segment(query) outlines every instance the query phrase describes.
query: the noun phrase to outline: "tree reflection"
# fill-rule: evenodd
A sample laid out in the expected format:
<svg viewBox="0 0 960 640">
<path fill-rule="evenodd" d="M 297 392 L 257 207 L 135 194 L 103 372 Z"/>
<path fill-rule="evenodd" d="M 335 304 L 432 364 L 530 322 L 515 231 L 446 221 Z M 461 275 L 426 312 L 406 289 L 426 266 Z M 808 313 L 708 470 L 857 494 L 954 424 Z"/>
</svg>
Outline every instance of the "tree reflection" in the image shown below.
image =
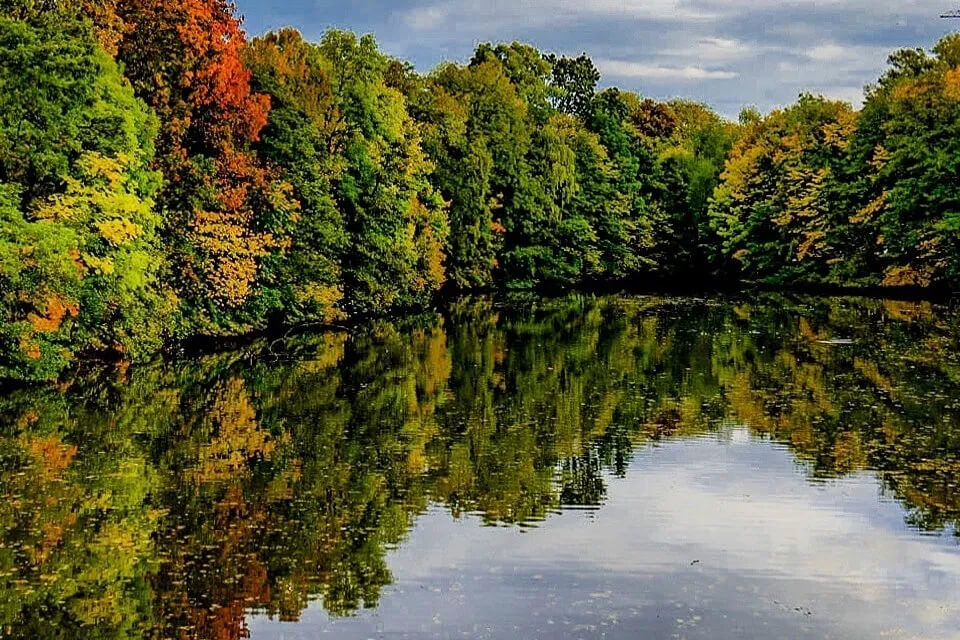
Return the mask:
<svg viewBox="0 0 960 640">
<path fill-rule="evenodd" d="M 444 505 L 455 518 L 474 513 L 490 524 L 532 524 L 567 506 L 600 507 L 606 498 L 606 477 L 626 474 L 634 451 L 648 443 L 709 433 L 734 423 L 789 446 L 815 480 L 874 469 L 888 492 L 904 504 L 910 525 L 929 530 L 956 529 L 960 516 L 960 403 L 960 326 L 948 310 L 931 304 L 842 299 L 789 298 L 770 295 L 747 302 L 573 296 L 553 301 L 462 299 L 440 315 L 371 324 L 351 333 L 305 334 L 190 360 L 88 375 L 60 388 L 12 390 L 0 402 L 0 636 L 16 638 L 243 638 L 250 610 L 293 621 L 316 598 L 335 616 L 377 606 L 381 590 L 393 580 L 385 560 L 430 503 Z"/>
</svg>

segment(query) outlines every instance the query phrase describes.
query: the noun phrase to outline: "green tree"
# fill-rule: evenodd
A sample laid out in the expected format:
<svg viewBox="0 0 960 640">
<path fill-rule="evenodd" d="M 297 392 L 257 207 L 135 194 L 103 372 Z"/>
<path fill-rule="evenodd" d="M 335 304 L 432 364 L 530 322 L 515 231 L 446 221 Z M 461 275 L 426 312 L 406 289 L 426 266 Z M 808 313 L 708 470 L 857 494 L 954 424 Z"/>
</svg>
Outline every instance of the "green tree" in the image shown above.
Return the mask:
<svg viewBox="0 0 960 640">
<path fill-rule="evenodd" d="M 745 127 L 742 136 L 732 151 L 710 210 L 714 227 L 723 244 L 723 250 L 739 264 L 742 275 L 750 279 L 774 282 L 831 282 L 833 266 L 844 258 L 837 232 L 846 222 L 846 213 L 840 194 L 840 180 L 848 151 L 849 139 L 856 126 L 857 114 L 846 104 L 804 94 L 798 103 L 785 110 L 775 111 L 759 122 Z"/>
<path fill-rule="evenodd" d="M 659 144 L 658 165 L 664 188 L 659 198 L 670 217 L 671 236 L 667 255 L 673 256 L 667 267 L 674 275 L 681 276 L 691 282 L 704 282 L 717 277 L 723 259 L 718 249 L 720 241 L 711 228 L 708 209 L 728 156 L 738 135 L 738 127 L 722 118 L 703 105 L 686 101 L 672 101 L 669 106 L 675 125 L 674 134 Z"/>
<path fill-rule="evenodd" d="M 576 58 L 561 57 L 551 54 L 546 57 L 552 68 L 551 86 L 555 91 L 552 101 L 556 109 L 563 113 L 586 119 L 589 115 L 597 85 L 601 77 L 600 73 L 590 58 L 584 54 Z"/>
<path fill-rule="evenodd" d="M 411 101 L 411 109 L 423 129 L 424 147 L 435 167 L 434 179 L 442 196 L 450 202 L 450 270 L 452 282 L 462 287 L 485 287 L 502 275 L 502 249 L 509 220 L 507 216 L 524 175 L 531 134 L 527 107 L 499 59 L 491 59 L 465 67 L 450 64 L 442 66 L 426 79 L 424 90 L 415 94 Z"/>
<path fill-rule="evenodd" d="M 141 360 L 155 353 L 170 334 L 169 322 L 177 304 L 161 282 L 165 259 L 156 234 L 160 221 L 151 201 L 159 185 L 159 176 L 147 169 L 152 159 L 156 122 L 123 79 L 112 59 L 96 47 L 88 29 L 82 23 L 48 16 L 33 24 L 0 19 L 0 110 L 2 126 L 11 135 L 0 135 L 8 144 L 0 153 L 5 184 L 0 189 L 0 248 L 0 339 L 3 343 L 0 372 L 4 377 L 55 378 L 77 353 L 110 352 Z M 31 87 L 21 86 L 34 75 Z"/>
<path fill-rule="evenodd" d="M 342 143 L 345 170 L 336 184 L 337 203 L 344 215 L 351 246 L 343 267 L 349 308 L 354 311 L 379 313 L 396 306 L 418 305 L 427 302 L 446 279 L 445 250 L 448 226 L 445 204 L 430 183 L 432 167 L 422 149 L 419 129 L 408 113 L 404 96 L 386 84 L 385 74 L 390 61 L 378 51 L 375 41 L 369 35 L 358 39 L 350 32 L 330 31 L 317 46 L 332 83 L 338 124 L 346 125 L 348 132 Z"/>
<path fill-rule="evenodd" d="M 335 188 L 345 173 L 344 147 L 349 136 L 349 125 L 343 121 L 342 106 L 337 102 L 328 65 L 316 47 L 306 42 L 296 30 L 287 29 L 253 40 L 245 52 L 245 60 L 253 75 L 252 82 L 254 89 L 270 96 L 272 105 L 269 122 L 258 146 L 259 153 L 272 166 L 282 168 L 285 177 L 294 187 L 293 195 L 300 203 L 299 215 L 289 221 L 285 232 L 290 238 L 290 245 L 285 252 L 266 264 L 264 279 L 275 293 L 272 303 L 274 313 L 282 313 L 291 321 L 330 320 L 340 315 L 344 293 L 342 267 L 350 246 L 344 217 L 338 205 Z"/>
<path fill-rule="evenodd" d="M 859 127 L 851 140 L 850 199 L 855 212 L 851 217 L 849 235 L 861 238 L 867 248 L 854 246 L 856 276 L 867 277 L 868 282 L 893 286 L 953 286 L 960 281 L 960 197 L 952 187 L 960 173 L 960 148 L 957 141 L 960 92 L 960 36 L 954 34 L 941 41 L 930 56 L 918 50 L 902 50 L 890 56 L 890 70 L 869 91 Z"/>
<path fill-rule="evenodd" d="M 669 267 L 659 248 L 664 237 L 669 235 L 665 210 L 656 199 L 660 191 L 654 141 L 643 134 L 636 124 L 644 105 L 635 94 L 609 89 L 598 94 L 593 103 L 587 125 L 606 149 L 615 170 L 612 174 L 614 192 L 608 201 L 608 210 L 596 224 L 604 273 L 613 278 L 648 276 Z"/>
</svg>

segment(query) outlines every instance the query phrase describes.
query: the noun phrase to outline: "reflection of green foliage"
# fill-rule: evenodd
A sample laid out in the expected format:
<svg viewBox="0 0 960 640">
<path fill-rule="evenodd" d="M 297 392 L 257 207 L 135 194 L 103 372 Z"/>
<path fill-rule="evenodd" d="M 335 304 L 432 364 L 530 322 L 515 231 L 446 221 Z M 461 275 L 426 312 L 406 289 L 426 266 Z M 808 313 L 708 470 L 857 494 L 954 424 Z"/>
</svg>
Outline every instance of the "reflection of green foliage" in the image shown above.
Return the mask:
<svg viewBox="0 0 960 640">
<path fill-rule="evenodd" d="M 153 565 L 150 538 L 160 513 L 150 507 L 148 498 L 155 476 L 126 425 L 99 420 L 89 421 L 83 405 L 69 406 L 50 393 L 25 406 L 3 405 L 18 416 L 16 423 L 6 424 L 0 437 L 2 451 L 0 521 L 0 627 L 8 638 L 139 638 L 152 624 L 147 573 Z"/>
<path fill-rule="evenodd" d="M 478 513 L 487 524 L 531 524 L 566 505 L 602 506 L 608 474 L 625 474 L 634 449 L 652 441 L 702 434 L 732 422 L 787 444 L 815 478 L 878 470 L 886 488 L 905 505 L 912 525 L 933 530 L 956 526 L 960 513 L 954 482 L 960 467 L 960 414 L 952 401 L 960 384 L 960 361 L 943 354 L 960 353 L 960 328 L 932 304 L 854 300 L 795 300 L 771 295 L 747 304 L 585 296 L 543 301 L 520 297 L 498 307 L 482 297 L 453 303 L 446 317 L 427 316 L 367 325 L 352 334 L 306 334 L 187 362 L 132 369 L 122 377 L 78 379 L 64 391 L 13 390 L 0 400 L 0 630 L 14 638 L 158 637 L 239 638 L 247 611 L 254 609 L 294 621 L 312 598 L 320 598 L 330 612 L 341 616 L 378 603 L 381 589 L 392 581 L 385 558 L 431 501 L 446 505 L 455 517 Z M 839 348 L 823 342 L 842 336 L 855 344 Z"/>
</svg>

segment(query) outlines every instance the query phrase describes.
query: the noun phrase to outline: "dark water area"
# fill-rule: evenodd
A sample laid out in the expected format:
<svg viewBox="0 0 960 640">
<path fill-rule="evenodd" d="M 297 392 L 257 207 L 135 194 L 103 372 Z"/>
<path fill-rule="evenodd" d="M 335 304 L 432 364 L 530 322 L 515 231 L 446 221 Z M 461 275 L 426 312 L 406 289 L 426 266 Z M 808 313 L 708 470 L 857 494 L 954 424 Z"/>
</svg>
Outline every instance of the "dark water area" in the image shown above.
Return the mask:
<svg viewBox="0 0 960 640">
<path fill-rule="evenodd" d="M 0 638 L 65 639 L 547 638 L 960 638 L 960 317 L 949 304 L 759 294 L 748 299 L 578 295 L 495 304 L 486 299 L 460 299 L 440 314 L 368 323 L 353 330 L 263 339 L 232 351 L 90 373 L 56 387 L 9 390 L 0 396 Z"/>
</svg>

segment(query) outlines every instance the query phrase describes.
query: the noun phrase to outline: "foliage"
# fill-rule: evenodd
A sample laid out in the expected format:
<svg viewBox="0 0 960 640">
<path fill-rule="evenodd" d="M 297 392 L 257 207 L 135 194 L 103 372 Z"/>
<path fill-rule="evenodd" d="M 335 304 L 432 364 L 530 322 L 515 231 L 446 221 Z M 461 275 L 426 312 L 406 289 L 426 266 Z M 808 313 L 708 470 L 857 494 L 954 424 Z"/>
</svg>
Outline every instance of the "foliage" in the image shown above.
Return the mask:
<svg viewBox="0 0 960 640">
<path fill-rule="evenodd" d="M 529 136 L 526 130 L 526 108 L 500 64 L 492 61 L 468 67 L 446 64 L 427 78 L 422 91 L 414 91 L 410 98 L 412 112 L 421 126 L 424 148 L 435 167 L 433 179 L 442 197 L 450 203 L 449 272 L 452 282 L 459 287 L 483 287 L 491 284 L 498 264 L 505 230 L 502 211 L 514 177 L 514 170 L 519 169 Z"/>
<path fill-rule="evenodd" d="M 329 70 L 339 122 L 348 129 L 342 143 L 344 174 L 335 184 L 336 202 L 343 215 L 351 249 L 344 261 L 345 284 L 352 312 L 381 313 L 387 309 L 426 303 L 445 281 L 446 238 L 448 231 L 445 204 L 429 182 L 432 167 L 422 149 L 419 129 L 407 111 L 404 95 L 386 84 L 387 59 L 377 49 L 375 41 L 369 35 L 358 39 L 350 32 L 330 31 L 316 48 Z"/>
<path fill-rule="evenodd" d="M 551 100 L 558 111 L 584 119 L 588 118 L 598 82 L 601 76 L 593 62 L 588 56 L 582 55 L 576 58 L 560 57 L 551 54 L 546 57 L 552 68 L 551 86 L 555 89 L 555 94 Z"/>
<path fill-rule="evenodd" d="M 774 112 L 756 124 L 745 128 L 741 138 L 732 151 L 724 172 L 722 185 L 717 189 L 711 215 L 725 252 L 740 263 L 743 274 L 748 278 L 775 281 L 825 282 L 830 280 L 830 267 L 843 258 L 833 234 L 845 223 L 837 196 L 837 176 L 845 160 L 849 137 L 856 125 L 856 115 L 847 104 L 804 95 L 797 104 L 785 110 Z"/>
<path fill-rule="evenodd" d="M 960 67 L 960 39 L 955 35 L 943 39 L 930 55 L 919 49 L 897 51 L 889 57 L 889 70 L 868 90 L 866 103 L 859 113 L 848 106 L 805 95 L 796 105 L 763 118 L 754 112 L 743 117 L 743 136 L 730 155 L 710 213 L 725 255 L 738 262 L 742 274 L 748 278 L 779 282 L 900 287 L 955 287 L 960 277 L 956 190 L 952 187 L 960 170 L 957 132 Z"/>
<path fill-rule="evenodd" d="M 26 152 L 22 159 L 16 142 L 2 152 L 5 180 L 0 189 L 0 340 L 3 344 L 0 377 L 55 378 L 76 351 L 114 352 L 126 358 L 142 359 L 156 353 L 170 334 L 168 324 L 176 304 L 160 279 L 165 262 L 156 234 L 161 220 L 154 210 L 152 197 L 159 185 L 158 176 L 146 168 L 153 155 L 152 139 L 156 121 L 121 77 L 115 63 L 104 53 L 95 49 L 90 34 L 78 25 L 44 22 L 36 26 L 0 21 L 0 32 L 10 38 L 0 69 L 0 83 L 6 88 L 23 76 L 23 63 L 40 73 L 73 77 L 68 89 L 37 81 L 35 90 L 4 91 L 8 114 L 20 114 L 17 129 L 25 134 L 21 143 L 44 152 Z M 70 144 L 59 144 L 58 136 L 77 134 Z M 84 54 L 73 61 L 62 56 L 63 51 Z M 16 170 L 14 160 L 23 160 Z"/>
<path fill-rule="evenodd" d="M 738 126 L 723 119 L 701 104 L 677 100 L 669 104 L 670 114 L 674 124 L 672 136 L 659 145 L 658 160 L 663 188 L 659 197 L 668 213 L 672 231 L 667 250 L 674 273 L 701 282 L 717 277 L 725 262 L 719 247 L 721 243 L 711 226 L 708 211 L 726 161 L 740 132 Z"/>
<path fill-rule="evenodd" d="M 118 57 L 138 94 L 156 111 L 162 125 L 158 139 L 158 165 L 165 173 L 166 185 L 159 199 L 164 218 L 163 231 L 178 269 L 172 274 L 188 320 L 186 331 L 210 333 L 237 332 L 266 321 L 260 280 L 262 263 L 288 245 L 287 226 L 296 213 L 296 204 L 289 196 L 290 185 L 276 179 L 250 149 L 268 121 L 269 97 L 251 92 L 249 71 L 244 67 L 241 52 L 246 40 L 228 0 L 190 0 L 174 3 L 157 0 L 132 0 L 118 5 L 119 15 L 127 26 L 121 37 Z"/>
<path fill-rule="evenodd" d="M 589 56 L 563 57 L 522 43 L 480 44 L 467 65 L 445 63 L 426 75 L 380 52 L 374 38 L 331 29 L 316 43 L 289 28 L 248 41 L 230 0 L 8 0 L 0 25 L 0 339 L 0 378 L 54 379 L 83 354 L 106 353 L 140 361 L 183 338 L 243 334 L 281 324 L 328 323 L 349 317 L 427 308 L 441 288 L 510 290 L 620 280 L 639 286 L 737 279 L 783 284 L 954 287 L 960 282 L 960 201 L 956 191 L 960 111 L 960 36 L 946 37 L 930 54 L 916 48 L 893 53 L 888 71 L 869 89 L 863 110 L 811 95 L 766 116 L 748 108 L 734 124 L 702 105 L 681 100 L 662 102 L 614 88 L 598 90 L 600 74 Z"/>
<path fill-rule="evenodd" d="M 78 18 L 71 20 L 64 16 L 45 13 L 30 21 L 18 21 L 0 16 L 0 131 L 0 181 L 20 185 L 20 195 L 25 205 L 59 191 L 63 176 L 69 175 L 71 165 L 84 151 L 122 145 L 125 131 L 109 128 L 112 113 L 93 111 L 91 104 L 98 98 L 94 81 L 106 61 L 95 53 L 95 46 L 89 31 Z"/>
<path fill-rule="evenodd" d="M 920 51 L 903 50 L 890 57 L 891 67 L 877 85 L 870 89 L 861 119 L 863 123 L 851 142 L 854 201 L 858 208 L 850 220 L 857 234 L 872 241 L 873 251 L 860 251 L 859 266 L 872 282 L 885 285 L 954 286 L 960 279 L 958 220 L 960 197 L 952 187 L 960 173 L 960 150 L 957 139 L 960 102 L 960 36 L 945 37 L 935 48 L 932 57 Z"/>
<path fill-rule="evenodd" d="M 290 220 L 286 232 L 291 246 L 268 266 L 269 282 L 278 291 L 274 303 L 276 312 L 284 312 L 291 321 L 330 320 L 338 318 L 343 297 L 342 272 L 350 241 L 337 199 L 336 187 L 343 178 L 346 169 L 343 151 L 349 132 L 330 77 L 330 66 L 315 47 L 304 41 L 297 31 L 286 30 L 254 40 L 245 53 L 245 60 L 251 71 L 253 85 L 271 98 L 272 107 L 268 126 L 263 132 L 258 152 L 270 165 L 282 169 L 284 178 L 294 186 L 293 196 L 300 204 L 299 216 Z"/>
<path fill-rule="evenodd" d="M 659 251 L 663 241 L 669 234 L 665 212 L 655 198 L 659 182 L 655 150 L 656 141 L 642 134 L 635 124 L 644 105 L 635 94 L 607 88 L 595 97 L 587 124 L 588 128 L 597 135 L 615 168 L 612 193 L 606 200 L 606 210 L 597 223 L 596 228 L 605 274 L 614 278 L 650 276 L 659 268 L 667 268 Z"/>
</svg>

